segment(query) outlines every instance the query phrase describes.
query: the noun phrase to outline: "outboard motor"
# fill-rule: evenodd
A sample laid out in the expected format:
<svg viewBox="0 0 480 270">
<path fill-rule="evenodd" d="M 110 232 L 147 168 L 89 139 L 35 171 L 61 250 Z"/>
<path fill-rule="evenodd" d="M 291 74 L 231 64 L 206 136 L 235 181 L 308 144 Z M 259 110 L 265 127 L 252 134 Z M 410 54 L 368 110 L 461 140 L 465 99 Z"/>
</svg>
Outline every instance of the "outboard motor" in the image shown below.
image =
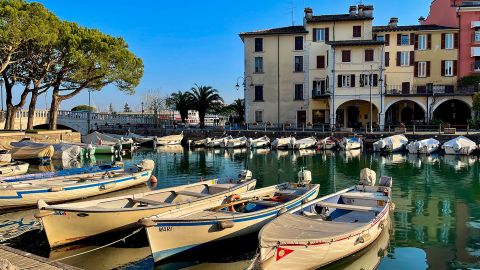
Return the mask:
<svg viewBox="0 0 480 270">
<path fill-rule="evenodd" d="M 298 172 L 298 185 L 301 186 L 305 186 L 311 183 L 312 182 L 312 178 L 311 171 L 307 170 L 304 170 L 302 167 L 302 170 Z"/>
<path fill-rule="evenodd" d="M 240 173 L 239 178 L 239 182 L 244 182 L 252 179 L 253 178 L 253 174 L 252 171 L 248 170 L 244 170 Z"/>
<path fill-rule="evenodd" d="M 456 140 L 453 144 L 452 148 L 457 152 L 461 150 L 462 148 L 461 144 L 457 141 Z"/>
<path fill-rule="evenodd" d="M 376 180 L 376 172 L 368 168 L 365 168 L 360 171 L 360 178 L 359 185 L 370 186 L 375 186 Z"/>
</svg>

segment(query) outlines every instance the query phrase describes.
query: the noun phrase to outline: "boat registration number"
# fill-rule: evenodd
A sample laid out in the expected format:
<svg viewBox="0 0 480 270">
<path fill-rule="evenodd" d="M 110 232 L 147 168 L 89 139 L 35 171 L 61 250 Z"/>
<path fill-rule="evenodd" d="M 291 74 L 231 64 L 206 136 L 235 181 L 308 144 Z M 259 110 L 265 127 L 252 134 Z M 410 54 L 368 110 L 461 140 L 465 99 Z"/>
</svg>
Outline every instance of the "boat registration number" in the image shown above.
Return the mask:
<svg viewBox="0 0 480 270">
<path fill-rule="evenodd" d="M 168 232 L 173 230 L 173 227 L 171 226 L 163 226 L 158 228 L 159 230 L 159 232 Z"/>
<path fill-rule="evenodd" d="M 54 213 L 54 215 L 65 216 L 68 214 L 64 211 L 56 210 Z"/>
</svg>

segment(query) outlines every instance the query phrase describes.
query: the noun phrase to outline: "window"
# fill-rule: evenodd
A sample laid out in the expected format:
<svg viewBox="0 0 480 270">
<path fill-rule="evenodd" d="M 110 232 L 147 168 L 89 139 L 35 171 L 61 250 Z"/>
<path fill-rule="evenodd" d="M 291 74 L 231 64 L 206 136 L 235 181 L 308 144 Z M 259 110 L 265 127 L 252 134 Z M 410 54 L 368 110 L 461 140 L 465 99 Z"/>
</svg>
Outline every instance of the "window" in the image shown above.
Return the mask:
<svg viewBox="0 0 480 270">
<path fill-rule="evenodd" d="M 452 62 L 455 62 L 450 60 L 448 61 L 444 61 L 444 76 L 454 76 L 454 71 L 453 73 L 454 67 L 454 63 Z"/>
<path fill-rule="evenodd" d="M 327 81 L 325 80 L 317 80 L 313 81 L 313 89 L 314 95 L 318 96 L 323 95 L 325 95 L 327 91 Z"/>
<path fill-rule="evenodd" d="M 317 56 L 317 69 L 324 69 L 326 65 L 324 64 L 326 64 L 325 61 L 325 56 L 321 55 L 323 56 Z"/>
<path fill-rule="evenodd" d="M 366 49 L 365 52 L 365 61 L 368 62 L 374 61 L 374 50 L 372 49 Z"/>
<path fill-rule="evenodd" d="M 326 41 L 326 29 L 324 28 L 315 28 L 313 34 L 314 34 L 313 41 L 322 42 Z"/>
<path fill-rule="evenodd" d="M 303 50 L 303 36 L 296 36 L 295 39 L 295 50 Z"/>
<path fill-rule="evenodd" d="M 427 77 L 427 63 L 423 61 L 422 62 L 418 62 L 418 77 Z"/>
<path fill-rule="evenodd" d="M 479 70 L 480 72 L 480 57 L 475 57 L 474 64 L 474 71 L 478 72 Z"/>
<path fill-rule="evenodd" d="M 255 57 L 255 63 L 254 72 L 257 73 L 263 73 L 263 57 Z"/>
<path fill-rule="evenodd" d="M 418 50 L 426 50 L 427 48 L 427 35 L 418 35 Z"/>
<path fill-rule="evenodd" d="M 445 35 L 445 49 L 453 49 L 454 47 L 454 34 L 450 33 L 446 34 Z"/>
<path fill-rule="evenodd" d="M 301 84 L 295 84 L 294 91 L 294 100 L 302 100 L 304 99 L 303 94 L 303 89 L 304 91 L 303 86 L 305 85 Z"/>
<path fill-rule="evenodd" d="M 351 62 L 351 51 L 349 50 L 342 50 L 342 62 Z"/>
<path fill-rule="evenodd" d="M 480 30 L 476 29 L 478 30 L 475 30 L 474 35 L 474 41 L 476 42 L 480 42 Z"/>
<path fill-rule="evenodd" d="M 254 101 L 263 101 L 263 85 L 256 85 L 255 88 L 255 97 Z"/>
<path fill-rule="evenodd" d="M 255 38 L 255 52 L 262 52 L 263 50 L 263 38 Z"/>
<path fill-rule="evenodd" d="M 389 67 L 390 59 L 390 54 L 389 52 L 385 52 L 385 66 L 388 67 Z"/>
<path fill-rule="evenodd" d="M 263 122 L 263 111 L 255 111 L 255 122 L 259 123 Z"/>
<path fill-rule="evenodd" d="M 329 111 L 327 110 L 312 110 L 312 121 L 314 125 L 317 124 L 328 124 L 329 122 Z"/>
<path fill-rule="evenodd" d="M 341 87 L 352 87 L 352 75 L 340 75 L 341 77 Z"/>
<path fill-rule="evenodd" d="M 401 35 L 401 45 L 410 45 L 410 39 L 409 35 Z"/>
<path fill-rule="evenodd" d="M 353 26 L 353 37 L 361 37 L 361 26 Z"/>
<path fill-rule="evenodd" d="M 294 61 L 294 72 L 303 72 L 303 56 L 295 56 Z"/>
<path fill-rule="evenodd" d="M 373 87 L 377 87 L 378 85 L 378 74 L 361 74 L 360 77 L 360 86 L 363 87 L 369 87 L 370 85 Z"/>
<path fill-rule="evenodd" d="M 410 52 L 408 51 L 404 51 L 400 52 L 400 65 L 403 66 L 409 66 L 410 64 Z"/>
<path fill-rule="evenodd" d="M 385 36 L 376 36 L 376 40 L 378 41 L 382 41 L 385 42 Z"/>
</svg>

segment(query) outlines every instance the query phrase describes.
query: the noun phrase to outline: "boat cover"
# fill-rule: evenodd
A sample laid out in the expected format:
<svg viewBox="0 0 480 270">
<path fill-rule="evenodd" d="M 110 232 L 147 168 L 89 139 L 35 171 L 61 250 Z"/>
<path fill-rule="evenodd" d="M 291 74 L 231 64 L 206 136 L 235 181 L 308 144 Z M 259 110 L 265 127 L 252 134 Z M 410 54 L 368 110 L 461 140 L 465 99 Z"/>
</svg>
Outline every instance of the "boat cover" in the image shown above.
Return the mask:
<svg viewBox="0 0 480 270">
<path fill-rule="evenodd" d="M 53 146 L 54 151 L 52 159 L 59 160 L 72 160 L 72 159 L 76 160 L 79 156 L 81 152 L 82 148 L 80 146 L 63 143 L 58 143 L 60 144 L 51 144 L 52 147 Z M 22 141 L 18 142 L 13 142 L 10 144 L 14 147 L 46 147 L 50 146 L 50 144 L 38 143 L 33 142 L 29 141 Z"/>
<path fill-rule="evenodd" d="M 408 139 L 403 135 L 394 135 L 380 140 L 376 143 L 380 143 L 380 147 L 383 148 L 387 145 L 391 145 L 393 150 L 400 147 L 408 143 Z"/>
<path fill-rule="evenodd" d="M 446 142 L 447 143 L 444 143 L 443 147 L 450 147 L 457 151 L 458 151 L 464 147 L 476 148 L 477 147 L 475 143 L 471 140 L 463 136 L 460 136 L 456 138 Z"/>
<path fill-rule="evenodd" d="M 374 186 L 376 182 L 376 172 L 368 168 L 365 168 L 360 171 L 360 182 L 359 184 L 367 186 Z"/>
<path fill-rule="evenodd" d="M 82 140 L 84 143 L 96 145 L 114 145 L 120 142 L 120 139 L 113 137 L 109 135 L 103 134 L 95 131 L 95 132 L 89 134 L 84 136 L 82 136 Z"/>
<path fill-rule="evenodd" d="M 52 158 L 54 154 L 54 149 L 52 145 L 48 145 L 44 146 L 30 146 L 12 147 L 11 153 L 13 159 L 18 160 L 38 159 L 39 157 L 40 159 L 47 158 Z"/>
</svg>

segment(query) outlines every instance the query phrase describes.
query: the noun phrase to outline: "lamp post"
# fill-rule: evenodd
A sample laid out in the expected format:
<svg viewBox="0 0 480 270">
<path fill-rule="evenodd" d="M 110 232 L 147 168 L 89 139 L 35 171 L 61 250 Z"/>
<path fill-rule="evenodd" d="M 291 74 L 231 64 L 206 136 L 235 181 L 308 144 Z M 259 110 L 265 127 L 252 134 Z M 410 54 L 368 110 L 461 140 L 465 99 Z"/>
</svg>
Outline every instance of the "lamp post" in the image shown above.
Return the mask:
<svg viewBox="0 0 480 270">
<path fill-rule="evenodd" d="M 369 112 L 370 116 L 369 117 L 369 129 L 371 134 L 373 131 L 373 113 L 372 94 L 373 76 L 373 65 L 370 65 L 371 68 L 369 72 L 366 74 L 364 75 L 368 75 L 369 94 L 369 107 L 370 105 Z"/>
<path fill-rule="evenodd" d="M 243 79 L 242 85 L 244 89 L 244 120 L 246 123 L 247 118 L 246 116 L 248 112 L 247 111 L 247 107 L 246 86 L 247 79 L 250 79 L 250 82 L 249 87 L 253 87 L 253 78 L 250 76 L 245 76 L 247 77 L 241 76 L 240 75 L 237 79 L 237 83 L 236 83 L 235 87 L 237 91 L 241 88 L 240 87 L 239 83 L 240 79 Z"/>
<path fill-rule="evenodd" d="M 88 101 L 89 106 L 88 111 L 87 128 L 87 132 L 90 133 L 91 127 L 91 91 L 92 90 L 88 89 L 88 96 L 89 94 Z"/>
</svg>

